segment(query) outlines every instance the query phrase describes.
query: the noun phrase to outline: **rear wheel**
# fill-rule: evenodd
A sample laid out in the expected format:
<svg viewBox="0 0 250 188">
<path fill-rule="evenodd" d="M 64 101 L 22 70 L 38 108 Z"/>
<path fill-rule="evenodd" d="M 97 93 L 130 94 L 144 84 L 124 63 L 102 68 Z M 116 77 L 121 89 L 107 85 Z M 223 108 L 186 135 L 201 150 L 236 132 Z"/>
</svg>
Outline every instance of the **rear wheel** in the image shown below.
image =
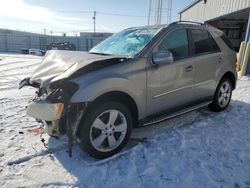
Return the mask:
<svg viewBox="0 0 250 188">
<path fill-rule="evenodd" d="M 212 103 L 209 106 L 209 107 L 212 111 L 216 111 L 217 112 L 225 110 L 228 106 L 230 102 L 232 94 L 232 83 L 230 79 L 228 78 L 223 78 L 220 82 L 215 93 L 214 99 Z"/>
<path fill-rule="evenodd" d="M 91 156 L 95 158 L 105 158 L 115 154 L 119 152 L 126 144 L 131 134 L 132 126 L 132 117 L 130 112 L 126 106 L 120 103 L 114 102 L 107 102 L 105 103 L 101 103 L 92 107 L 87 114 L 86 118 L 83 121 L 81 129 L 80 136 L 81 144 L 84 150 Z"/>
</svg>

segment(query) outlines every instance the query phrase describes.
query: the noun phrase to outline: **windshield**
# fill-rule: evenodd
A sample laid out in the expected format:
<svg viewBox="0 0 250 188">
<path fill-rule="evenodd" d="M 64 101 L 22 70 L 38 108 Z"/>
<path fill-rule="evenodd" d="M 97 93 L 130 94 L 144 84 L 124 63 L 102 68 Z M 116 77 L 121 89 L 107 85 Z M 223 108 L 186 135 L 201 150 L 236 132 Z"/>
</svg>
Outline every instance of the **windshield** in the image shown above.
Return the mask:
<svg viewBox="0 0 250 188">
<path fill-rule="evenodd" d="M 90 53 L 94 53 L 101 54 L 105 55 L 105 54 L 109 55 L 126 56 L 133 56 L 137 54 L 142 51 L 142 50 L 152 39 L 160 30 L 161 28 L 135 28 L 131 29 L 128 29 L 115 34 L 102 42 L 98 45 L 90 50 Z"/>
</svg>

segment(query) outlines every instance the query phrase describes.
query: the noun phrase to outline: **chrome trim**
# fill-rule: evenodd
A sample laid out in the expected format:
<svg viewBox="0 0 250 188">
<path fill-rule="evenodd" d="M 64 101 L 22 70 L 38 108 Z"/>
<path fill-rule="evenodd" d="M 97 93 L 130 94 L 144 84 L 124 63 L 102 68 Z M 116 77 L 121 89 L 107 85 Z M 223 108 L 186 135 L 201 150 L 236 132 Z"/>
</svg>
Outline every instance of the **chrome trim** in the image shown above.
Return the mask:
<svg viewBox="0 0 250 188">
<path fill-rule="evenodd" d="M 194 85 L 195 84 L 193 84 L 179 88 L 166 92 L 163 93 L 158 95 L 153 96 L 153 99 L 155 99 L 171 93 L 179 91 L 185 89 L 195 87 L 197 87 L 211 83 L 215 82 L 212 80 L 207 80 L 209 81 L 205 81 Z"/>
<path fill-rule="evenodd" d="M 209 80 L 207 81 L 201 82 L 197 84 L 194 85 L 194 87 L 198 87 L 204 85 L 212 83 L 211 84 L 215 81 L 211 80 Z"/>
<path fill-rule="evenodd" d="M 179 91 L 184 89 L 193 87 L 193 85 L 189 85 L 187 86 L 186 86 L 172 90 L 158 95 L 153 96 L 153 99 L 155 99 L 163 96 L 171 93 Z"/>
</svg>

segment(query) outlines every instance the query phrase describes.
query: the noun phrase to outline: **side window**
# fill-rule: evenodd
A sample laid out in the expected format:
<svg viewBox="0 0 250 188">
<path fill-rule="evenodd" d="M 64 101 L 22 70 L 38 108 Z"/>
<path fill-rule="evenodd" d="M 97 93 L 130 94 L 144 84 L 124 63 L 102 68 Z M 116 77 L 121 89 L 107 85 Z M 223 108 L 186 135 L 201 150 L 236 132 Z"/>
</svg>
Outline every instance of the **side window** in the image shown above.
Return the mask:
<svg viewBox="0 0 250 188">
<path fill-rule="evenodd" d="M 226 35 L 222 32 L 220 33 L 219 34 L 219 35 L 224 42 L 231 50 L 235 51 L 234 47 L 231 42 Z"/>
<path fill-rule="evenodd" d="M 174 60 L 178 60 L 180 59 L 187 58 L 189 55 L 188 39 L 187 35 L 187 31 L 185 29 L 181 29 L 172 32 L 166 36 L 166 37 L 160 44 L 158 48 L 159 51 L 164 51 L 168 50 L 169 51 L 173 54 L 174 58 Z"/>
<path fill-rule="evenodd" d="M 197 30 L 191 30 L 192 39 L 194 46 L 194 52 L 197 56 L 197 54 L 201 54 L 206 53 L 210 51 L 210 45 L 209 41 L 208 34 L 206 31 L 202 30 L 201 30 L 195 29 Z"/>
<path fill-rule="evenodd" d="M 214 52 L 220 52 L 221 51 L 218 45 L 215 40 L 211 35 L 212 34 L 209 34 L 209 38 L 211 47 L 211 51 Z"/>
<path fill-rule="evenodd" d="M 192 31 L 191 29 L 191 34 L 194 47 L 194 54 L 197 55 L 207 53 L 217 52 L 220 51 L 220 50 L 217 44 L 210 34 L 205 30 L 193 29 Z"/>
</svg>

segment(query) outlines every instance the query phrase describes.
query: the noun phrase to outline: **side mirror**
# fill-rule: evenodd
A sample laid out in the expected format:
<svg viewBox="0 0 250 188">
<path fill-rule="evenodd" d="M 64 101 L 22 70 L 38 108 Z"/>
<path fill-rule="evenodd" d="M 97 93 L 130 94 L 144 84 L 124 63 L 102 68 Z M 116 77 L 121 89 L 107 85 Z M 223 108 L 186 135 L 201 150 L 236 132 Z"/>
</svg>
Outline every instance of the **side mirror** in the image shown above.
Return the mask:
<svg viewBox="0 0 250 188">
<path fill-rule="evenodd" d="M 174 61 L 173 54 L 169 51 L 161 51 L 159 52 L 155 52 L 152 57 L 152 61 L 153 65 L 159 65 L 163 64 L 172 63 Z"/>
</svg>

